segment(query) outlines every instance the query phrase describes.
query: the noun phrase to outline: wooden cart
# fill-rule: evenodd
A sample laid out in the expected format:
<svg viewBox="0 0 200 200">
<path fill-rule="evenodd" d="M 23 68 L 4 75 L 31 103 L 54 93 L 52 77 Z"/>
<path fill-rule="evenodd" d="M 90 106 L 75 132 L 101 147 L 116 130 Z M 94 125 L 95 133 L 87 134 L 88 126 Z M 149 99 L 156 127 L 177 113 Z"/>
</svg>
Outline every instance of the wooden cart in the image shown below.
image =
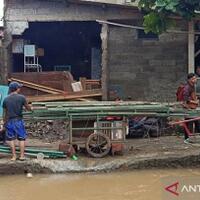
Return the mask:
<svg viewBox="0 0 200 200">
<path fill-rule="evenodd" d="M 80 147 L 84 147 L 89 155 L 96 158 L 100 158 L 105 156 L 110 152 L 112 144 L 115 143 L 124 143 L 126 139 L 126 135 L 128 132 L 128 122 L 126 117 L 124 116 L 106 116 L 102 114 L 98 113 L 87 115 L 88 114 L 82 115 L 78 114 L 70 114 L 69 119 L 69 144 L 75 145 L 79 145 Z M 79 121 L 83 122 L 81 127 L 79 123 L 79 126 L 75 125 Z M 77 132 L 80 134 L 75 134 Z"/>
<path fill-rule="evenodd" d="M 183 109 L 181 105 L 173 103 L 172 104 L 166 103 L 159 103 L 137 102 L 114 102 L 106 101 L 104 102 L 36 102 L 32 104 L 34 107 L 34 112 L 28 115 L 30 118 L 38 120 L 42 119 L 44 120 L 51 119 L 53 120 L 60 119 L 68 121 L 68 128 L 67 126 L 69 136 L 68 143 L 72 145 L 78 145 L 85 148 L 89 154 L 94 157 L 102 157 L 108 154 L 111 148 L 113 143 L 119 143 L 123 144 L 126 140 L 126 135 L 128 132 L 128 118 L 134 116 L 168 117 L 178 117 L 182 118 L 190 115 L 195 116 L 200 114 L 200 109 L 192 110 L 187 110 Z M 79 123 L 77 126 L 77 122 L 83 122 Z"/>
<path fill-rule="evenodd" d="M 76 145 L 82 148 L 85 148 L 89 155 L 96 158 L 100 158 L 106 156 L 110 152 L 112 145 L 117 143 L 122 144 L 126 141 L 126 134 L 128 134 L 128 117 L 122 114 L 110 113 L 105 114 L 100 112 L 89 113 L 85 112 L 81 113 L 72 113 L 65 110 L 55 111 L 51 110 L 50 112 L 45 110 L 37 112 L 36 109 L 32 115 L 26 116 L 27 119 L 31 117 L 32 120 L 64 120 L 68 122 L 67 131 L 68 139 L 67 143 L 71 145 Z"/>
</svg>

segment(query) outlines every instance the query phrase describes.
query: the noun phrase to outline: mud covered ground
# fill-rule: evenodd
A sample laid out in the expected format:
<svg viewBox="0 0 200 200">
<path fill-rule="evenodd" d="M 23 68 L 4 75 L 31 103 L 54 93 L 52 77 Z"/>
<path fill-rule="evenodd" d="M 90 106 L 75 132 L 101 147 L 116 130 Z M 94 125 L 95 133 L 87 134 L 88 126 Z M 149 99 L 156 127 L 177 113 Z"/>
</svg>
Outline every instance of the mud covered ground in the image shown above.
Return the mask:
<svg viewBox="0 0 200 200">
<path fill-rule="evenodd" d="M 195 142 L 192 144 L 184 144 L 182 136 L 162 136 L 158 138 L 134 139 L 129 139 L 125 146 L 125 150 L 123 155 L 109 155 L 104 158 L 96 159 L 98 158 L 90 158 L 87 154 L 82 152 L 78 153 L 78 159 L 79 160 L 75 161 L 70 158 L 56 160 L 58 159 L 50 160 L 51 159 L 38 160 L 34 158 L 29 158 L 25 161 L 18 161 L 14 162 L 10 161 L 10 155 L 0 154 L 0 174 L 17 174 L 30 172 L 35 173 L 58 173 L 81 172 L 107 172 L 115 170 L 123 170 L 144 169 L 161 168 L 159 169 L 168 168 L 186 168 L 184 167 L 195 168 L 200 167 L 200 136 L 193 136 L 192 139 Z M 27 145 L 49 148 L 58 149 L 59 142 L 55 142 L 49 143 L 44 141 L 40 139 L 27 139 Z"/>
</svg>

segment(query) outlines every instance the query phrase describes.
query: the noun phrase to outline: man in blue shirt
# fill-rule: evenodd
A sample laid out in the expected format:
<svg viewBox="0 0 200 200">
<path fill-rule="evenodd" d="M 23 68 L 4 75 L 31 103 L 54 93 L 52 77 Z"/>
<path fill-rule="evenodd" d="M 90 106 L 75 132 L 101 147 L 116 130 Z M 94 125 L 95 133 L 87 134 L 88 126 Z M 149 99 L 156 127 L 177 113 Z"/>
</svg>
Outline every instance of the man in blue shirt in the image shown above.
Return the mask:
<svg viewBox="0 0 200 200">
<path fill-rule="evenodd" d="M 24 160 L 25 158 L 24 154 L 25 146 L 25 141 L 27 136 L 25 128 L 22 114 L 23 108 L 24 106 L 27 110 L 31 111 L 31 107 L 28 104 L 24 95 L 19 94 L 20 90 L 23 85 L 18 83 L 19 82 L 11 82 L 9 85 L 9 90 L 10 94 L 4 99 L 3 104 L 3 116 L 4 124 L 6 131 L 6 140 L 9 144 L 11 148 L 12 153 L 12 157 L 11 160 L 13 161 L 17 160 L 16 159 L 15 140 L 17 139 L 19 141 L 20 151 L 20 155 L 19 160 Z"/>
</svg>

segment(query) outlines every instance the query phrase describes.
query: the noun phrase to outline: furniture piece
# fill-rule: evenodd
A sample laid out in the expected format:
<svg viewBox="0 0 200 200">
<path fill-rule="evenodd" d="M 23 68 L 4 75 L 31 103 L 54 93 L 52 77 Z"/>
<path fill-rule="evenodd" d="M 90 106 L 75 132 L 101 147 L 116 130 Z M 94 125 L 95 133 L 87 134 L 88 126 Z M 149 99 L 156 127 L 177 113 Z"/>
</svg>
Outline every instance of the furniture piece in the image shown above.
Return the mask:
<svg viewBox="0 0 200 200">
<path fill-rule="evenodd" d="M 39 72 L 43 71 L 42 70 L 42 66 L 38 63 L 38 57 L 36 53 L 36 46 L 34 45 L 24 45 L 24 72 L 34 71 Z"/>
<path fill-rule="evenodd" d="M 67 71 L 71 72 L 71 65 L 58 65 L 54 66 L 54 71 Z"/>
</svg>

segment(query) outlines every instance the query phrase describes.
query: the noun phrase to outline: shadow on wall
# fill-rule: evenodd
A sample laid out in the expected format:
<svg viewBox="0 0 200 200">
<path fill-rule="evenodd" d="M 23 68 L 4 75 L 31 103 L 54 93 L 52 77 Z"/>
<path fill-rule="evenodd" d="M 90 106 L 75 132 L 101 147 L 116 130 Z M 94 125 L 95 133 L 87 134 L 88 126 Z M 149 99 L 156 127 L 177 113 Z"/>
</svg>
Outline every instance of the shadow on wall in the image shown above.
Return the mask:
<svg viewBox="0 0 200 200">
<path fill-rule="evenodd" d="M 124 94 L 122 87 L 119 85 L 110 85 L 109 90 L 109 99 L 112 100 L 120 99 L 124 100 L 125 97 Z"/>
</svg>

